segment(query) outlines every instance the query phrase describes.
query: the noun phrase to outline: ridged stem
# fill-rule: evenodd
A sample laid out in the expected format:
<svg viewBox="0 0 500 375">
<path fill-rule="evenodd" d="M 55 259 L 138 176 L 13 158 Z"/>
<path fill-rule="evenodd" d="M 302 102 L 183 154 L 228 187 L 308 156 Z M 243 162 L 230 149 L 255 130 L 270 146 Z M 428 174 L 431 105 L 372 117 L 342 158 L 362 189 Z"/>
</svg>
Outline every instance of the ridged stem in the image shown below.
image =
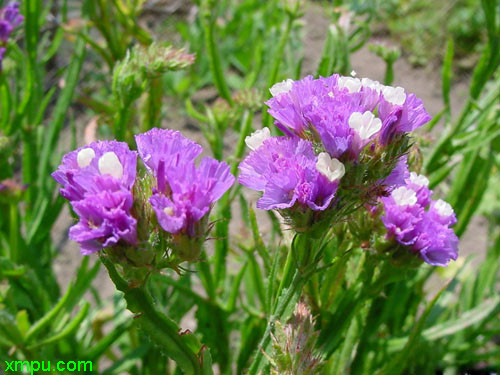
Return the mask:
<svg viewBox="0 0 500 375">
<path fill-rule="evenodd" d="M 191 340 L 201 351 L 201 345 L 195 341 L 197 339 L 191 334 L 179 335 L 179 327 L 165 315 L 157 309 L 151 297 L 144 286 L 136 287 L 130 286 L 118 273 L 113 263 L 106 257 L 102 255 L 101 260 L 107 269 L 110 277 L 118 290 L 124 293 L 124 297 L 127 303 L 128 309 L 132 312 L 138 314 L 135 321 L 162 350 L 179 365 L 185 375 L 210 374 L 211 370 L 207 373 L 207 366 L 203 369 L 202 358 L 198 357 L 197 353 L 187 344 L 187 340 Z"/>
</svg>

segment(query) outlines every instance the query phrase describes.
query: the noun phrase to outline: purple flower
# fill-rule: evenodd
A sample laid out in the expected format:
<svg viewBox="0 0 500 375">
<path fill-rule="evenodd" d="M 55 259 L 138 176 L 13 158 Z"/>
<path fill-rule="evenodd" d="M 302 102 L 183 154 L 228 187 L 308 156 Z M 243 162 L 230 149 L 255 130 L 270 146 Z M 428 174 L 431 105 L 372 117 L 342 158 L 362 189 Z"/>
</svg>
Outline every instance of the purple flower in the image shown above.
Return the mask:
<svg viewBox="0 0 500 375">
<path fill-rule="evenodd" d="M 121 240 L 131 244 L 135 244 L 137 240 L 136 229 L 136 220 L 130 213 L 133 202 L 133 197 L 131 192 L 123 189 L 116 179 L 110 176 L 105 176 L 97 181 L 101 183 L 103 190 L 99 189 L 97 184 L 82 200 L 72 201 L 72 206 L 80 219 L 78 223 L 70 228 L 69 237 L 80 244 L 82 254 L 87 255 L 117 244 Z"/>
<path fill-rule="evenodd" d="M 382 91 L 383 93 L 378 110 L 379 115 L 383 123 L 382 129 L 381 140 L 382 144 L 388 144 L 395 134 L 409 132 L 413 131 L 428 122 L 431 118 L 426 111 L 422 101 L 413 94 L 407 95 L 402 87 L 385 87 Z"/>
<path fill-rule="evenodd" d="M 126 190 L 131 190 L 136 178 L 136 167 L 137 153 L 129 150 L 127 143 L 112 141 L 101 141 L 92 143 L 87 146 L 82 147 L 65 155 L 62 160 L 62 164 L 58 168 L 52 175 L 55 180 L 63 186 L 60 191 L 62 196 L 71 201 L 83 199 L 85 193 L 95 185 L 96 181 L 104 175 L 109 175 L 120 181 L 122 187 Z"/>
<path fill-rule="evenodd" d="M 332 75 L 331 77 L 315 79 L 310 75 L 299 81 L 287 80 L 273 86 L 270 90 L 273 97 L 265 103 L 269 106 L 269 112 L 275 119 L 275 125 L 289 137 L 295 136 L 316 142 L 321 142 L 331 157 L 339 158 L 347 153 L 350 159 L 356 160 L 359 154 L 367 144 L 377 139 L 386 146 L 396 133 L 411 132 L 431 119 L 423 106 L 422 101 L 412 94 L 407 95 L 401 87 L 386 86 L 366 78 L 361 79 Z M 374 115 L 375 109 L 379 118 Z"/>
<path fill-rule="evenodd" d="M 10 2 L 4 9 L 0 10 L 0 41 L 5 43 L 16 26 L 17 27 L 25 18 L 20 14 L 19 9 L 19 2 Z"/>
<path fill-rule="evenodd" d="M 134 137 L 138 148 L 139 155 L 150 172 L 152 172 L 157 177 L 160 170 L 164 173 L 164 170 L 169 168 L 170 166 L 193 161 L 196 157 L 200 155 L 202 151 L 202 147 L 193 141 L 184 137 L 179 131 L 164 129 L 154 128 L 147 132 Z"/>
<path fill-rule="evenodd" d="M 432 221 L 440 223 L 442 225 L 449 226 L 454 225 L 457 221 L 456 216 L 450 204 L 440 199 L 436 201 L 432 201 L 429 210 L 429 216 Z"/>
<path fill-rule="evenodd" d="M 69 153 L 63 157 L 62 163 L 52 175 L 55 180 L 63 186 L 60 191 L 62 196 L 69 200 L 81 220 L 70 229 L 70 238 L 80 244 L 82 254 L 86 255 L 106 247 L 113 246 L 121 240 L 130 244 L 136 244 L 136 220 L 130 213 L 134 199 L 131 192 L 136 176 L 136 165 L 137 153 L 129 150 L 128 144 L 115 141 L 102 141 L 92 143 Z"/>
<path fill-rule="evenodd" d="M 13 27 L 10 22 L 0 19 L 0 41 L 6 43 L 10 35 L 13 30 Z"/>
<path fill-rule="evenodd" d="M 202 236 L 196 224 L 208 214 L 214 202 L 218 200 L 232 185 L 235 179 L 226 163 L 210 158 L 204 158 L 197 169 L 193 160 L 201 153 L 202 149 L 198 144 L 182 136 L 179 132 L 160 129 L 154 129 L 146 133 L 136 136 L 139 154 L 148 168 L 156 178 L 158 188 L 153 190 L 154 194 L 150 197 L 150 202 L 155 212 L 161 227 L 166 231 L 172 234 L 183 233 L 190 237 Z"/>
<path fill-rule="evenodd" d="M 434 266 L 446 266 L 450 260 L 456 260 L 458 256 L 458 239 L 453 230 L 445 225 L 435 221 L 430 217 L 429 212 L 425 212 L 422 219 L 418 224 L 416 230 L 418 234 L 415 242 L 414 247 L 419 253 L 423 260 L 427 263 Z"/>
<path fill-rule="evenodd" d="M 303 207 L 307 207 L 313 210 L 324 210 L 330 205 L 338 186 L 338 182 L 345 172 L 344 166 L 337 159 L 333 159 L 326 153 L 321 153 L 316 157 L 310 142 L 297 138 L 273 137 L 263 141 L 262 145 L 251 153 L 239 166 L 240 172 L 239 182 L 243 185 L 255 190 L 263 192 L 263 196 L 257 201 L 257 207 L 264 210 L 292 208 L 296 203 Z"/>
<path fill-rule="evenodd" d="M 423 176 L 419 176 L 412 172 L 410 176 L 406 181 L 407 185 L 403 185 L 395 188 L 388 197 L 381 198 L 384 208 L 384 214 L 381 219 L 387 230 L 387 237 L 393 238 L 402 245 L 408 246 L 409 250 L 418 253 L 423 260 L 429 264 L 436 266 L 446 266 L 451 259 L 456 260 L 458 256 L 458 238 L 449 226 L 456 223 L 456 218 L 452 208 L 449 204 L 441 200 L 435 201 L 430 200 L 431 191 L 427 188 L 428 180 Z"/>
<path fill-rule="evenodd" d="M 416 229 L 417 225 L 421 220 L 424 210 L 421 206 L 417 204 L 417 200 L 416 193 L 412 190 L 404 186 L 400 186 L 392 191 L 391 196 L 382 198 L 384 206 L 385 212 L 381 219 L 388 231 L 388 236 L 396 238 L 397 241 L 405 245 L 411 245 L 415 243 L 416 239 Z"/>
<path fill-rule="evenodd" d="M 410 173 L 408 169 L 407 159 L 407 155 L 403 155 L 398 161 L 395 167 L 389 175 L 384 179 L 379 182 L 380 184 L 395 188 L 400 185 L 404 185 L 406 179 L 410 177 Z"/>
<path fill-rule="evenodd" d="M 411 189 L 416 193 L 417 201 L 418 205 L 424 207 L 428 206 L 431 201 L 430 199 L 432 192 L 428 187 L 429 181 L 426 177 L 422 175 L 418 175 L 414 172 L 411 172 L 409 177 L 405 180 L 407 187 Z"/>
</svg>

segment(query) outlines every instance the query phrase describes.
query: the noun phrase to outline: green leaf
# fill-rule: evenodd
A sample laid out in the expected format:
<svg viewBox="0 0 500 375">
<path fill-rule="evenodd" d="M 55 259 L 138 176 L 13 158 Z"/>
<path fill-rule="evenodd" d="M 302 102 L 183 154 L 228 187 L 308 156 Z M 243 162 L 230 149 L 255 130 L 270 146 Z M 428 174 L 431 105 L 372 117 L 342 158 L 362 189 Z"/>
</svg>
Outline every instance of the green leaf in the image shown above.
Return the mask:
<svg viewBox="0 0 500 375">
<path fill-rule="evenodd" d="M 453 39 L 449 38 L 447 42 L 446 50 L 446 54 L 443 62 L 442 73 L 442 91 L 443 101 L 447 109 L 448 114 L 451 110 L 450 97 L 450 91 L 452 75 L 452 66 L 454 51 Z"/>
<path fill-rule="evenodd" d="M 86 318 L 90 308 L 90 303 L 86 302 L 72 321 L 65 326 L 61 331 L 50 337 L 44 340 L 40 341 L 33 345 L 28 348 L 31 349 L 41 346 L 47 345 L 61 340 L 65 338 L 73 333 L 77 330 L 84 319 Z"/>
<path fill-rule="evenodd" d="M 422 337 L 424 340 L 431 341 L 437 340 L 445 337 L 450 336 L 484 320 L 493 315 L 497 311 L 500 306 L 500 296 L 495 297 L 487 300 L 476 306 L 476 307 L 461 314 L 458 318 L 440 323 L 426 329 L 422 333 Z M 408 345 L 409 336 L 400 338 L 390 339 L 388 342 L 388 350 L 390 353 L 401 350 Z"/>
<path fill-rule="evenodd" d="M 39 320 L 34 324 L 30 328 L 26 335 L 26 342 L 28 343 L 34 339 L 40 334 L 42 330 L 48 326 L 53 323 L 55 318 L 58 314 L 66 305 L 72 292 L 72 285 L 70 284 L 67 289 L 66 292 L 56 305 L 49 311 Z"/>
</svg>

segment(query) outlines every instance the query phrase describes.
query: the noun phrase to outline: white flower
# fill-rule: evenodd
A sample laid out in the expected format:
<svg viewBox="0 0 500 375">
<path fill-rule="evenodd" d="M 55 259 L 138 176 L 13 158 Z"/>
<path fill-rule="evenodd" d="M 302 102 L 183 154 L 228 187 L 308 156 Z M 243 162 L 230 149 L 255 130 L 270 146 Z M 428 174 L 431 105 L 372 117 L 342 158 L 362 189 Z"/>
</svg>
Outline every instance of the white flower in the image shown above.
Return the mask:
<svg viewBox="0 0 500 375">
<path fill-rule="evenodd" d="M 410 175 L 410 182 L 421 187 L 427 186 L 429 185 L 429 181 L 428 178 L 423 175 L 419 175 L 414 172 L 411 172 Z"/>
<path fill-rule="evenodd" d="M 265 127 L 256 131 L 249 136 L 246 137 L 245 140 L 246 145 L 252 150 L 255 150 L 259 148 L 266 139 L 271 138 L 271 136 L 269 128 Z"/>
<path fill-rule="evenodd" d="M 379 94 L 382 89 L 383 87 L 384 86 L 377 81 L 374 81 L 368 78 L 362 78 L 361 81 L 362 86 L 365 87 L 369 88 L 376 91 Z"/>
<path fill-rule="evenodd" d="M 91 148 L 85 148 L 81 150 L 80 150 L 77 155 L 77 161 L 79 168 L 83 168 L 89 165 L 95 156 L 95 151 Z"/>
<path fill-rule="evenodd" d="M 355 77 L 357 74 L 355 70 L 352 70 L 350 74 L 352 77 Z"/>
<path fill-rule="evenodd" d="M 440 216 L 444 217 L 448 217 L 453 215 L 453 209 L 451 205 L 441 199 L 440 199 L 435 202 L 434 207 Z"/>
<path fill-rule="evenodd" d="M 366 140 L 368 139 L 378 132 L 379 132 L 382 126 L 382 123 L 380 119 L 375 117 L 369 110 L 363 113 L 355 112 L 350 115 L 348 122 L 349 126 L 357 132 L 362 140 Z"/>
<path fill-rule="evenodd" d="M 335 158 L 331 158 L 328 153 L 323 152 L 318 155 L 318 159 L 316 165 L 316 169 L 323 175 L 331 182 L 336 180 L 340 180 L 344 176 L 345 172 L 345 168 L 343 164 L 339 160 Z"/>
<path fill-rule="evenodd" d="M 117 156 L 114 152 L 107 152 L 98 160 L 98 167 L 99 171 L 102 175 L 107 174 L 119 179 L 123 176 L 123 167 L 119 160 Z"/>
<path fill-rule="evenodd" d="M 399 106 L 403 105 L 406 99 L 406 95 L 403 88 L 401 87 L 384 86 L 382 90 L 382 93 L 386 101 L 387 101 L 394 105 L 399 105 Z"/>
<path fill-rule="evenodd" d="M 275 84 L 269 89 L 272 96 L 276 96 L 280 94 L 289 92 L 292 88 L 293 84 L 294 81 L 292 79 L 288 79 L 281 82 Z"/>
<path fill-rule="evenodd" d="M 351 93 L 359 92 L 361 89 L 361 82 L 358 78 L 348 77 L 339 77 L 338 82 L 338 87 L 341 88 L 347 88 L 348 92 Z"/>
<path fill-rule="evenodd" d="M 393 198 L 396 204 L 400 206 L 410 205 L 414 205 L 417 201 L 417 197 L 415 192 L 414 191 L 403 186 L 401 186 L 392 191 L 391 195 Z"/>
</svg>

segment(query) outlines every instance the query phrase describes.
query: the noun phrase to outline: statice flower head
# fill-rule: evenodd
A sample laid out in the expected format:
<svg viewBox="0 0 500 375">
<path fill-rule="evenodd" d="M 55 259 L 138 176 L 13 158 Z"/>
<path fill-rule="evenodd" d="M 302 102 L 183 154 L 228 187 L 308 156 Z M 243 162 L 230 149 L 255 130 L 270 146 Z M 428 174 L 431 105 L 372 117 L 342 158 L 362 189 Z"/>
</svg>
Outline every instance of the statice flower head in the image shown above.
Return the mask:
<svg viewBox="0 0 500 375">
<path fill-rule="evenodd" d="M 64 156 L 61 164 L 52 176 L 62 187 L 60 191 L 62 196 L 70 201 L 75 201 L 83 199 L 89 191 L 95 187 L 96 181 L 108 178 L 110 176 L 119 181 L 123 188 L 130 191 L 134 183 L 136 175 L 136 164 L 137 156 L 136 152 L 131 151 L 126 143 L 114 141 L 102 141 L 98 142 L 94 142 L 69 153 Z"/>
<path fill-rule="evenodd" d="M 70 201 L 73 208 L 79 217 L 79 222 L 71 228 L 69 234 L 70 238 L 80 244 L 82 254 L 87 255 L 98 251 L 102 249 L 122 245 L 126 246 L 135 245 L 137 241 L 136 220 L 132 213 L 133 199 L 132 190 L 136 176 L 136 165 L 137 155 L 135 151 L 130 151 L 126 143 L 114 141 L 99 141 L 80 148 L 65 155 L 60 166 L 51 176 L 62 185 L 61 195 Z"/>
<path fill-rule="evenodd" d="M 284 137 L 269 137 L 269 131 L 262 130 L 255 133 L 247 139 L 247 143 L 253 150 L 250 154 L 239 166 L 240 171 L 239 182 L 243 185 L 257 191 L 263 192 L 262 196 L 257 202 L 257 207 L 265 210 L 278 209 L 287 218 L 291 219 L 296 229 L 307 226 L 308 214 L 312 215 L 316 211 L 324 211 L 332 204 L 340 181 L 345 172 L 344 165 L 336 159 L 330 157 L 329 153 L 323 152 L 316 155 L 311 142 L 296 137 L 292 138 Z"/>
<path fill-rule="evenodd" d="M 452 206 L 440 199 L 435 201 L 431 199 L 432 192 L 428 188 L 428 181 L 426 177 L 412 172 L 403 185 L 396 187 L 388 197 L 381 198 L 384 210 L 384 214 L 381 219 L 387 231 L 386 237 L 394 240 L 411 252 L 417 254 L 427 263 L 436 266 L 446 266 L 450 260 L 456 260 L 458 256 L 458 238 L 450 227 L 457 222 Z"/>
<path fill-rule="evenodd" d="M 139 154 L 156 182 L 152 190 L 152 194 L 149 200 L 161 228 L 171 235 L 172 246 L 177 255 L 183 260 L 193 261 L 197 259 L 201 250 L 201 245 L 205 239 L 208 229 L 208 215 L 213 205 L 232 185 L 235 179 L 226 163 L 207 157 L 202 159 L 200 165 L 196 166 L 194 159 L 201 153 L 202 149 L 198 144 L 182 136 L 180 132 L 161 129 L 152 129 L 146 133 L 136 136 Z"/>
<path fill-rule="evenodd" d="M 285 135 L 296 136 L 321 143 L 332 157 L 339 158 L 343 156 L 355 159 L 366 146 L 375 141 L 386 147 L 396 136 L 410 132 L 421 126 L 430 119 L 420 99 L 412 94 L 406 94 L 403 88 L 386 86 L 366 78 L 361 79 L 334 75 L 330 77 L 315 79 L 310 76 L 298 81 L 288 80 L 278 83 L 270 89 L 273 97 L 265 103 L 269 106 L 269 113 L 275 118 L 275 124 Z"/>
</svg>

